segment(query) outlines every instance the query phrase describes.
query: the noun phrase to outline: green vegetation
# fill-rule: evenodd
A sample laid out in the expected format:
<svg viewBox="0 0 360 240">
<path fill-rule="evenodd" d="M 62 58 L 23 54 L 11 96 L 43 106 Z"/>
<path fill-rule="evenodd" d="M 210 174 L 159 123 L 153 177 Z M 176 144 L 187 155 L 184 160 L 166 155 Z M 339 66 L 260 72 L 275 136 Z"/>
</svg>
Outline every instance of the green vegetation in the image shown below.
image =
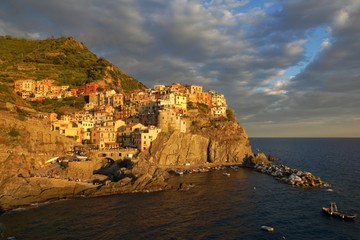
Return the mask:
<svg viewBox="0 0 360 240">
<path fill-rule="evenodd" d="M 64 114 L 60 109 L 66 107 L 75 108 L 73 109 L 80 110 L 85 106 L 86 102 L 84 96 L 79 96 L 81 97 L 70 97 L 62 99 L 46 99 L 43 101 L 38 101 L 30 102 L 30 103 L 35 110 L 45 112 L 53 112 L 57 113 L 59 117 Z"/>
<path fill-rule="evenodd" d="M 17 96 L 16 95 L 13 91 L 8 85 L 0 83 L 0 101 L 4 103 L 7 102 L 15 103 L 16 101 Z M 1 76 L 0 78 L 1 80 Z"/>
<path fill-rule="evenodd" d="M 15 128 L 11 128 L 8 134 L 10 135 L 8 136 L 15 137 L 13 138 L 20 136 L 20 135 L 19 131 Z"/>
<path fill-rule="evenodd" d="M 67 85 L 74 87 L 111 77 L 113 81 L 107 86 L 119 90 L 130 91 L 139 88 L 145 88 L 145 86 L 132 77 L 123 72 L 106 60 L 98 57 L 86 48 L 84 44 L 77 41 L 71 37 L 54 38 L 43 40 L 35 40 L 15 38 L 8 36 L 0 36 L 0 82 L 12 87 L 14 81 L 18 79 L 32 79 L 36 80 L 47 79 L 53 79 L 57 85 Z"/>
<path fill-rule="evenodd" d="M 21 121 L 25 121 L 27 116 L 30 114 L 26 111 L 18 107 L 16 109 L 17 114 L 18 112 L 18 116 L 17 118 Z"/>
<path fill-rule="evenodd" d="M 22 114 L 20 114 L 19 113 L 18 118 L 20 121 L 25 121 L 26 119 L 26 115 Z"/>
<path fill-rule="evenodd" d="M 211 109 L 207 104 L 201 103 L 188 102 L 187 104 L 187 108 L 190 109 L 198 109 L 200 113 L 209 114 L 211 110 Z"/>
</svg>

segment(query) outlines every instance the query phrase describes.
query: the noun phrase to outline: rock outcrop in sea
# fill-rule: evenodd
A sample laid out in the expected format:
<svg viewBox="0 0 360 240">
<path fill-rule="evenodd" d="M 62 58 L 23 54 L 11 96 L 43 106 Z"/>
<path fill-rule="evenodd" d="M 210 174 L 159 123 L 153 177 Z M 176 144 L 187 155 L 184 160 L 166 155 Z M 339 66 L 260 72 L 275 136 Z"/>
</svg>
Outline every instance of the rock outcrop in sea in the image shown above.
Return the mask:
<svg viewBox="0 0 360 240">
<path fill-rule="evenodd" d="M 255 164 L 254 168 L 258 171 L 272 176 L 281 181 L 282 182 L 289 184 L 293 186 L 302 187 L 329 187 L 330 184 L 313 175 L 312 173 L 295 169 L 289 167 L 284 165 L 265 164 L 259 163 L 261 164 Z"/>
</svg>

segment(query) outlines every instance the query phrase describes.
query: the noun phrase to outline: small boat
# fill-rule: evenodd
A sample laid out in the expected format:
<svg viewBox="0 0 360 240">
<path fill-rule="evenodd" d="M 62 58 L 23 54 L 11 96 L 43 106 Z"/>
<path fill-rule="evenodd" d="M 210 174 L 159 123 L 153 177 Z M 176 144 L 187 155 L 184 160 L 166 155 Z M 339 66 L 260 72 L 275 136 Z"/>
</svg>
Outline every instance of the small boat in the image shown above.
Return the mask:
<svg viewBox="0 0 360 240">
<path fill-rule="evenodd" d="M 335 202 L 331 202 L 329 208 L 325 207 L 322 207 L 322 211 L 327 214 L 331 216 L 334 216 L 339 218 L 351 220 L 356 218 L 357 216 L 357 214 L 353 213 L 346 213 L 338 210 L 337 206 Z"/>
<path fill-rule="evenodd" d="M 229 177 L 230 175 L 230 173 L 225 172 L 222 174 Z"/>
<path fill-rule="evenodd" d="M 183 175 L 184 171 L 183 173 L 183 170 L 179 169 L 177 169 L 176 168 L 175 173 L 179 175 Z"/>
<path fill-rule="evenodd" d="M 261 229 L 265 231 L 272 232 L 274 231 L 274 228 L 269 226 L 264 225 L 260 227 L 262 228 Z"/>
<path fill-rule="evenodd" d="M 235 171 L 238 171 L 239 169 L 239 167 L 237 166 L 230 166 L 231 169 Z"/>
</svg>

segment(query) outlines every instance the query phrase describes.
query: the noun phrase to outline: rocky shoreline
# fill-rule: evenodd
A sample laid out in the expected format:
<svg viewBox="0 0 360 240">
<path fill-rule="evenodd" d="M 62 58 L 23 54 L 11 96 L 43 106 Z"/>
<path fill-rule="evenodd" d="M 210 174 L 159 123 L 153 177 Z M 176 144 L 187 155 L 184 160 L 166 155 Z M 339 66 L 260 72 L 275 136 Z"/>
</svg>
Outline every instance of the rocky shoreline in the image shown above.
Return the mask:
<svg viewBox="0 0 360 240">
<path fill-rule="evenodd" d="M 104 182 L 98 185 L 89 184 L 48 178 L 28 178 L 28 182 L 30 183 L 35 181 L 37 186 L 41 185 L 45 186 L 51 182 L 52 187 L 45 187 L 47 194 L 42 193 L 37 196 L 27 197 L 23 199 L 14 199 L 13 204 L 9 204 L 5 210 L 9 210 L 20 207 L 30 207 L 37 206 L 38 203 L 69 198 L 84 197 L 92 197 L 117 194 L 139 192 L 150 192 L 167 190 L 171 189 L 188 190 L 193 186 L 188 186 L 184 183 L 179 186 L 171 186 L 167 183 L 167 179 L 172 176 L 187 174 L 200 173 L 219 170 L 228 172 L 228 170 L 237 171 L 242 167 L 252 168 L 256 171 L 269 175 L 284 183 L 298 187 L 330 187 L 330 184 L 313 175 L 312 173 L 291 168 L 284 165 L 277 165 L 269 163 L 259 163 L 252 166 L 247 166 L 239 164 L 226 164 L 207 166 L 206 165 L 192 168 L 188 168 L 180 166 L 165 170 L 155 170 L 150 172 L 153 174 L 146 174 L 133 178 L 127 177 L 115 182 Z"/>
<path fill-rule="evenodd" d="M 274 177 L 280 181 L 296 187 L 330 187 L 330 184 L 313 175 L 312 173 L 291 168 L 287 166 L 283 165 L 277 165 L 268 163 L 270 164 L 255 164 L 254 169 L 259 172 L 264 173 L 270 175 Z"/>
<path fill-rule="evenodd" d="M 14 127 L 13 122 L 17 122 L 16 128 L 23 132 L 23 136 L 1 144 L 0 159 L 0 210 L 8 210 L 54 200 L 82 197 L 92 197 L 116 194 L 138 192 L 150 192 L 171 189 L 178 189 L 180 186 L 171 186 L 169 179 L 171 175 L 191 173 L 198 173 L 216 170 L 221 170 L 229 176 L 228 170 L 235 171 L 242 167 L 246 167 L 272 175 L 283 182 L 296 186 L 307 186 L 311 187 L 328 186 L 325 182 L 309 173 L 282 166 L 271 165 L 270 161 L 278 159 L 273 156 L 267 156 L 263 153 L 253 153 L 245 131 L 238 122 L 224 121 L 213 121 L 207 120 L 200 114 L 194 119 L 201 122 L 201 124 L 192 126 L 191 132 L 185 133 L 174 132 L 168 133 L 161 133 L 148 150 L 140 153 L 136 158 L 125 160 L 110 160 L 101 158 L 93 152 L 89 152 L 89 161 L 69 161 L 66 165 L 46 160 L 67 153 L 76 146 L 73 140 L 46 130 L 42 122 L 37 120 L 29 119 L 25 122 L 17 121 L 9 115 L 9 119 L 3 119 L 2 126 Z M 192 186 L 184 184 L 180 189 L 186 189 Z"/>
</svg>

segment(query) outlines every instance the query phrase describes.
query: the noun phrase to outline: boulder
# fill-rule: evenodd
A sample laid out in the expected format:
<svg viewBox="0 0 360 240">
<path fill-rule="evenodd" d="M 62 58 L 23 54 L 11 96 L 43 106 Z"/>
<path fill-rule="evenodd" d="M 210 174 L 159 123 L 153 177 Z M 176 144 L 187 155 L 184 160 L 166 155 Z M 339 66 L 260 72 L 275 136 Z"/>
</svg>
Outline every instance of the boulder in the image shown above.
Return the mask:
<svg viewBox="0 0 360 240">
<path fill-rule="evenodd" d="M 269 162 L 265 154 L 263 153 L 256 153 L 254 156 L 253 162 L 256 164 L 268 164 Z"/>
<path fill-rule="evenodd" d="M 190 189 L 192 186 L 193 188 L 193 184 L 191 183 L 186 182 L 182 182 L 181 184 L 180 182 L 178 189 L 176 190 L 181 191 L 186 191 Z"/>
</svg>

